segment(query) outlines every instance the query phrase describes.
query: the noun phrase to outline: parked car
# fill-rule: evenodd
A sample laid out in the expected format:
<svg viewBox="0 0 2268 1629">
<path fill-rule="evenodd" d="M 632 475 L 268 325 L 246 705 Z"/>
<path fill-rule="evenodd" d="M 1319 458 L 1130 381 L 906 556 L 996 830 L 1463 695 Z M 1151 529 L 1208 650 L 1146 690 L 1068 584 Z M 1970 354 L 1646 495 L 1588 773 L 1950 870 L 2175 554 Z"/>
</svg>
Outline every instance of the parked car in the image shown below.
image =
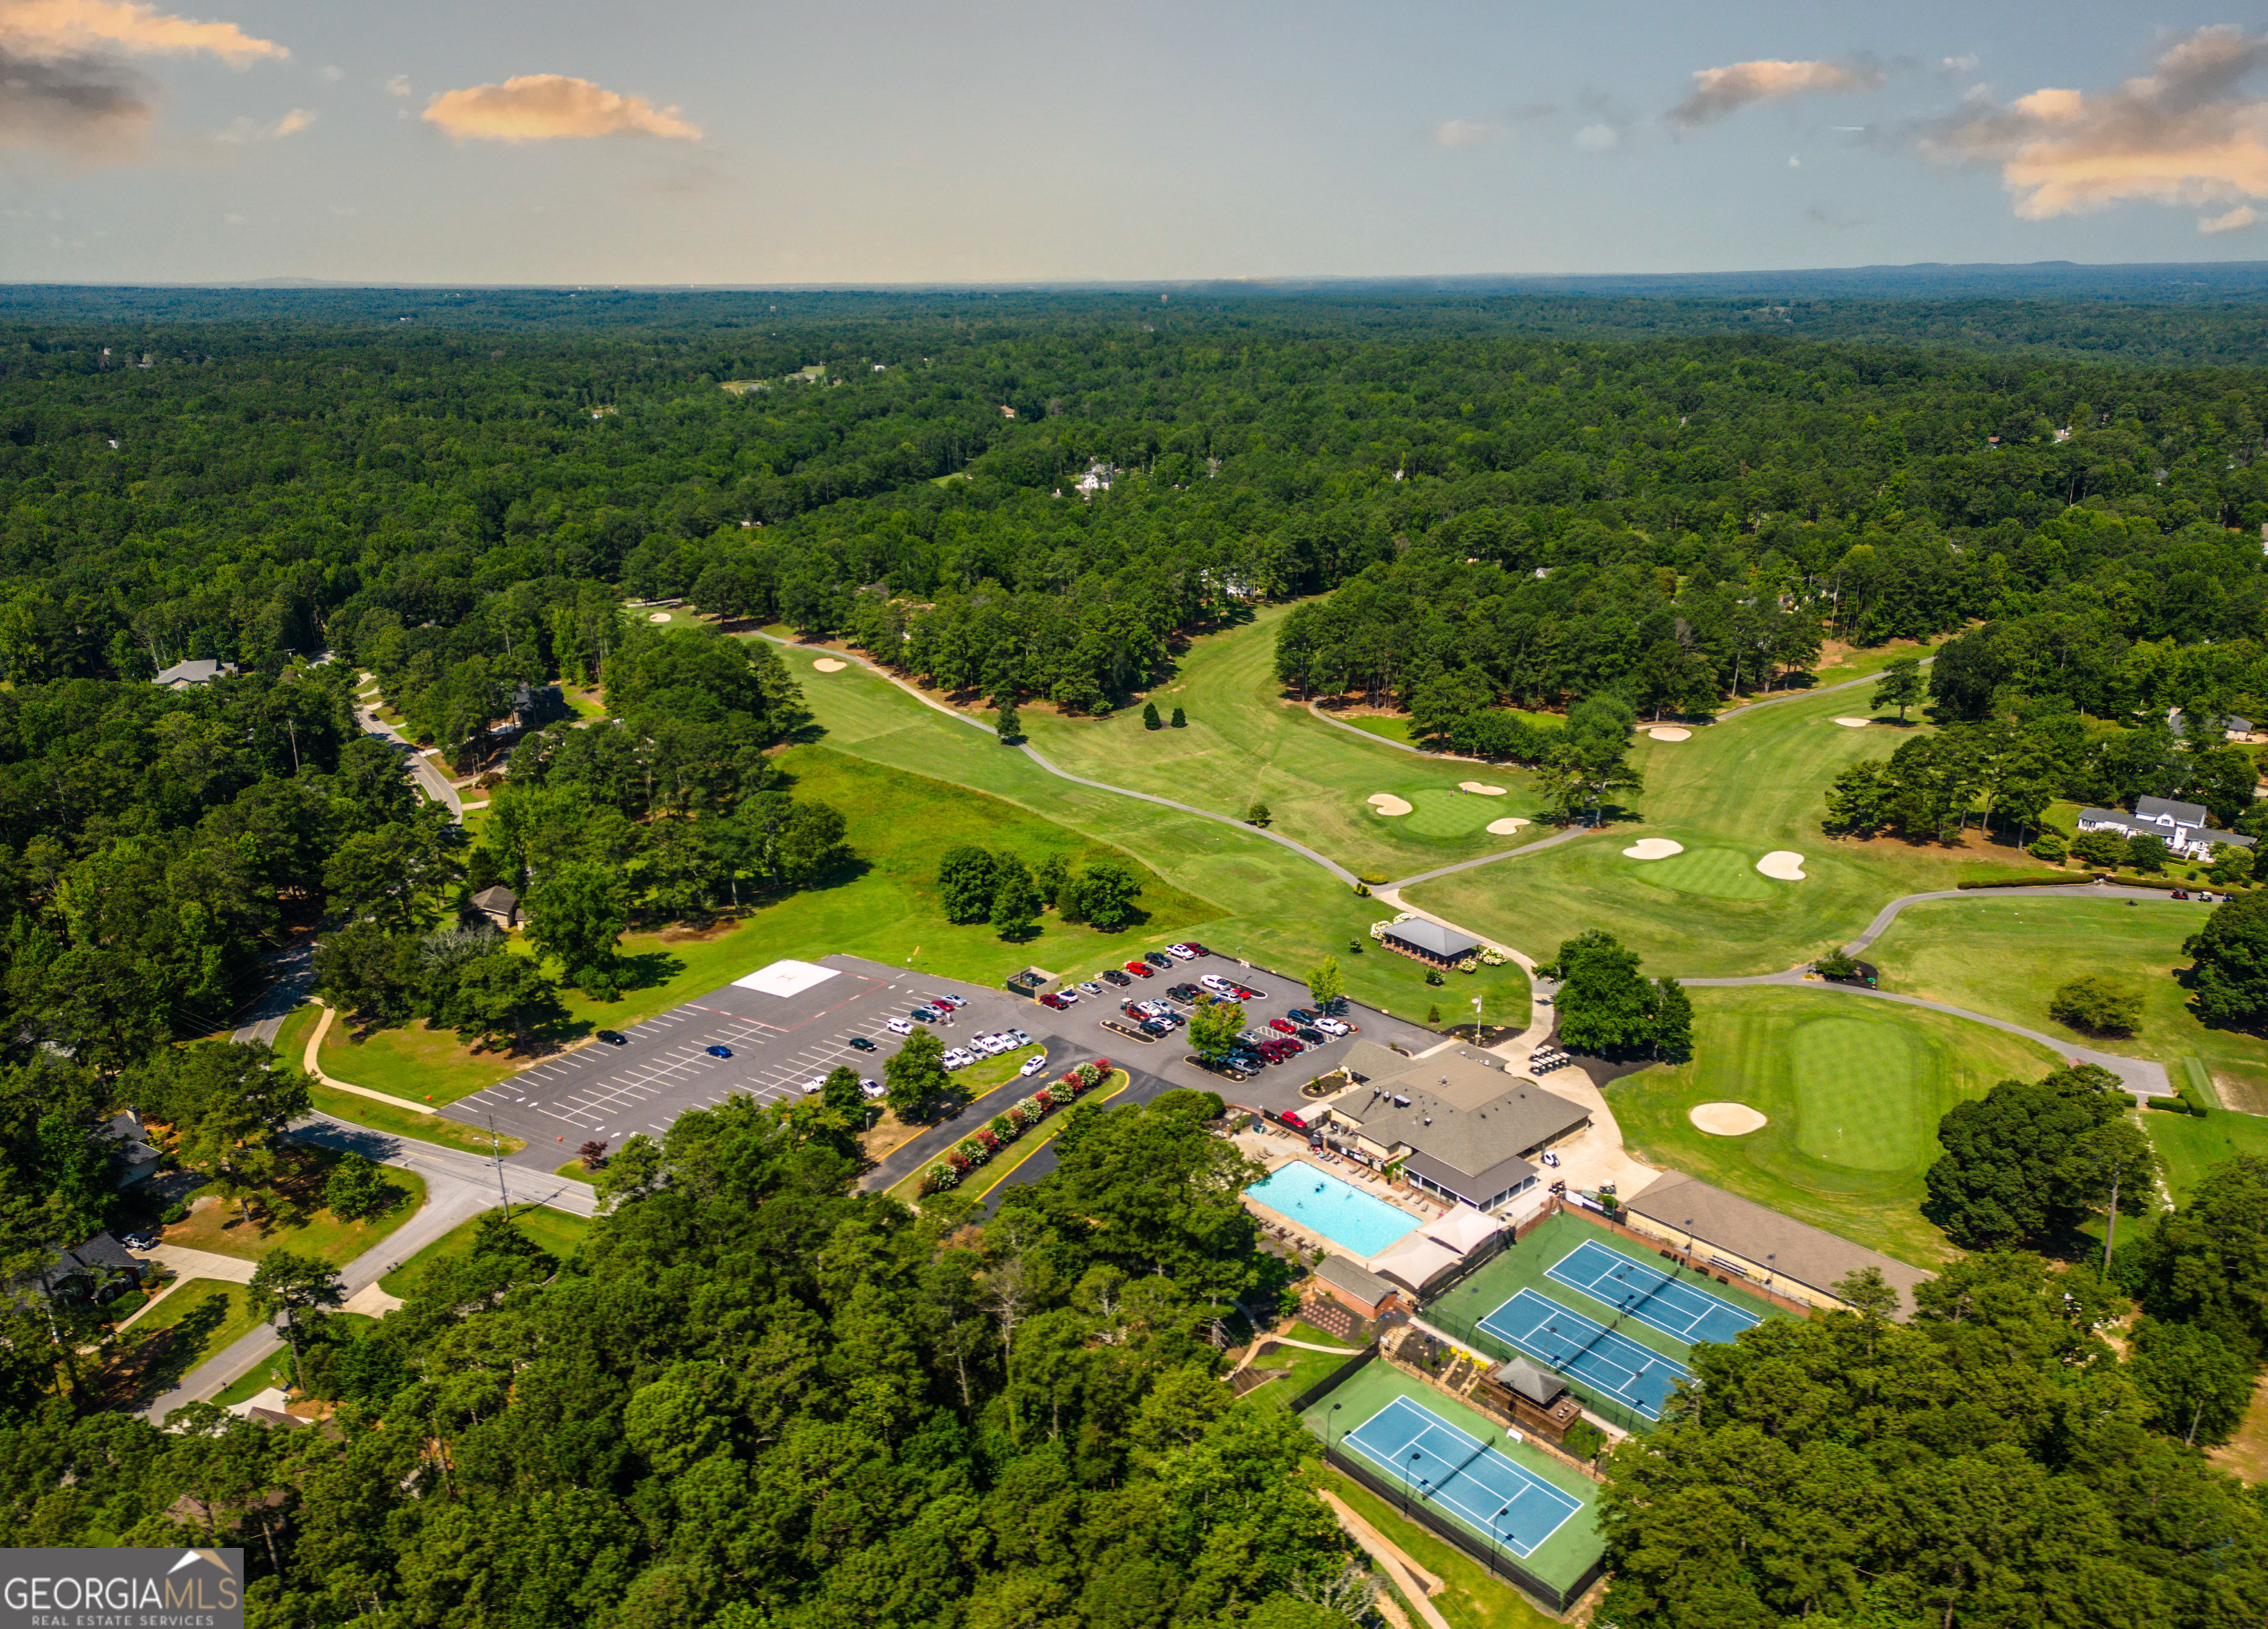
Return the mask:
<svg viewBox="0 0 2268 1629">
<path fill-rule="evenodd" d="M 1142 959 L 1152 968 L 1162 969 L 1169 969 L 1173 964 L 1172 958 L 1161 951 L 1153 951 L 1145 954 Z"/>
<path fill-rule="evenodd" d="M 1322 1014 L 1314 1010 L 1299 1006 L 1287 1009 L 1285 1016 L 1297 1023 L 1310 1023 Z"/>
<path fill-rule="evenodd" d="M 1208 948 L 1197 941 L 1184 941 L 1182 947 L 1191 953 L 1194 957 L 1200 958 L 1209 957 L 1211 954 Z"/>
<path fill-rule="evenodd" d="M 122 1242 L 128 1249 L 135 1250 L 148 1250 L 155 1249 L 159 1240 L 155 1235 L 144 1232 L 126 1235 Z"/>
<path fill-rule="evenodd" d="M 1548 1167 L 1556 1168 L 1559 1166 L 1560 1161 L 1559 1156 L 1555 1153 L 1546 1151 L 1540 1155 L 1541 1161 Z"/>
<path fill-rule="evenodd" d="M 1178 943 L 1167 947 L 1167 954 L 1176 960 L 1186 961 L 1195 959 L 1195 953 L 1187 943 Z"/>
<path fill-rule="evenodd" d="M 1193 1004 L 1198 998 L 1201 992 L 1199 988 L 1196 984 L 1185 983 L 1171 986 L 1167 993 L 1176 1000 Z"/>
<path fill-rule="evenodd" d="M 1320 1031 L 1311 1027 L 1304 1027 L 1296 1031 L 1298 1038 L 1311 1047 L 1318 1047 L 1328 1044 L 1328 1038 Z"/>
<path fill-rule="evenodd" d="M 703 1049 L 708 1056 L 722 1059 L 729 1059 L 733 1055 L 730 1048 L 721 1044 L 711 1044 Z"/>
<path fill-rule="evenodd" d="M 804 1095 L 814 1095 L 821 1092 L 824 1085 L 824 1077 L 814 1077 L 802 1085 L 799 1091 Z"/>
<path fill-rule="evenodd" d="M 913 1008 L 909 1016 L 917 1021 L 926 1024 L 940 1022 L 945 1014 L 939 1010 L 926 1006 Z"/>
<path fill-rule="evenodd" d="M 1070 1003 L 1064 996 L 1055 993 L 1044 993 L 1037 999 L 1042 1006 L 1055 1011 L 1067 1010 Z"/>
<path fill-rule="evenodd" d="M 604 1043 L 615 1046 L 627 1045 L 627 1037 L 616 1031 L 610 1029 L 602 1029 L 596 1032 L 595 1038 Z"/>
<path fill-rule="evenodd" d="M 1130 986 L 1133 981 L 1127 974 L 1117 969 L 1105 969 L 1101 976 L 1103 981 L 1115 986 L 1122 988 Z"/>
<path fill-rule="evenodd" d="M 946 1050 L 941 1060 L 947 1069 L 955 1069 L 968 1066 L 976 1061 L 976 1055 L 961 1048 L 957 1047 Z"/>
<path fill-rule="evenodd" d="M 1269 1020 L 1269 1028 L 1288 1036 L 1296 1034 L 1297 1026 L 1285 1017 Z"/>
<path fill-rule="evenodd" d="M 1025 1060 L 1019 1069 L 1020 1076 L 1027 1077 L 1039 1073 L 1048 1066 L 1049 1060 L 1047 1053 L 1042 1051 L 1035 1053 Z"/>
<path fill-rule="evenodd" d="M 1319 1017 L 1314 1022 L 1314 1027 L 1335 1037 L 1342 1037 L 1351 1032 L 1344 1021 L 1329 1017 Z"/>
<path fill-rule="evenodd" d="M 890 1019 L 886 1024 L 886 1028 L 891 1033 L 902 1036 L 911 1036 L 915 1026 L 906 1019 Z"/>
<path fill-rule="evenodd" d="M 1207 974 L 1200 977 L 1198 983 L 1205 990 L 1222 996 L 1230 994 L 1234 987 L 1230 981 L 1218 975 Z"/>
<path fill-rule="evenodd" d="M 955 1012 L 967 1006 L 968 999 L 954 993 L 936 994 L 930 998 L 930 1005 Z"/>
<path fill-rule="evenodd" d="M 870 1078 L 861 1080 L 861 1091 L 868 1100 L 878 1100 L 886 1095 L 886 1089 L 880 1082 Z"/>
<path fill-rule="evenodd" d="M 1267 992 L 1246 984 L 1232 983 L 1232 991 L 1239 1000 L 1248 1002 L 1267 999 Z"/>
<path fill-rule="evenodd" d="M 1079 989 L 1067 988 L 1056 992 L 1058 998 L 1065 1006 L 1076 1005 L 1080 999 Z"/>
<path fill-rule="evenodd" d="M 1130 961 L 1123 965 L 1126 971 L 1145 979 L 1154 977 L 1154 970 L 1145 962 L 1140 961 Z"/>
<path fill-rule="evenodd" d="M 1167 1027 L 1149 1019 L 1142 1019 L 1136 1023 L 1135 1028 L 1141 1034 L 1153 1040 L 1163 1038 L 1170 1032 Z"/>
<path fill-rule="evenodd" d="M 846 1043 L 850 1049 L 869 1052 L 876 1050 L 876 1043 L 869 1038 L 861 1036 L 850 1037 Z"/>
<path fill-rule="evenodd" d="M 1090 996 L 1101 996 L 1103 992 L 1101 985 L 1093 981 L 1079 981 L 1078 990 Z"/>
<path fill-rule="evenodd" d="M 1032 1043 L 1032 1037 L 1025 1031 L 1020 1028 L 1013 1028 L 1003 1032 L 1013 1046 L 1025 1046 Z"/>
</svg>

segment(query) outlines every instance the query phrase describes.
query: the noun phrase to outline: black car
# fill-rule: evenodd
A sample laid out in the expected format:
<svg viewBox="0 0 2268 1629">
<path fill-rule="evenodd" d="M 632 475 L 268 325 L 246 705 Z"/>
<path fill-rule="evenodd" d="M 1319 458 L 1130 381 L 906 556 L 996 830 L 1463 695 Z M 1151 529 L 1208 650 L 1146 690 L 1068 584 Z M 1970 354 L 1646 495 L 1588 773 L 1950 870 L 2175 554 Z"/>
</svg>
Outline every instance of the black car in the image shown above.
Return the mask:
<svg viewBox="0 0 2268 1629">
<path fill-rule="evenodd" d="M 1185 983 L 1170 987 L 1166 993 L 1174 999 L 1185 1003 L 1194 1004 L 1203 992 L 1197 984 Z"/>
<path fill-rule="evenodd" d="M 1314 1012 L 1305 1007 L 1294 1006 L 1286 1010 L 1284 1016 L 1297 1024 L 1310 1024 L 1318 1014 Z"/>
<path fill-rule="evenodd" d="M 1167 1028 L 1152 1020 L 1145 1019 L 1137 1023 L 1135 1027 L 1139 1032 L 1153 1040 L 1162 1038 L 1170 1032 Z"/>
<path fill-rule="evenodd" d="M 595 1039 L 604 1043 L 615 1046 L 627 1045 L 627 1037 L 616 1031 L 610 1029 L 600 1029 L 595 1033 Z"/>
<path fill-rule="evenodd" d="M 1303 1026 L 1296 1030 L 1296 1037 L 1311 1047 L 1318 1047 L 1328 1044 L 1328 1038 L 1320 1031 Z"/>
<path fill-rule="evenodd" d="M 873 1051 L 877 1050 L 875 1043 L 870 1039 L 864 1036 L 853 1036 L 847 1041 L 848 1047 L 863 1051 Z"/>
<path fill-rule="evenodd" d="M 1143 960 L 1152 967 L 1163 969 L 1170 969 L 1174 965 L 1174 959 L 1162 951 L 1154 951 L 1145 954 Z"/>
<path fill-rule="evenodd" d="M 1133 980 L 1129 975 L 1116 969 L 1110 969 L 1103 971 L 1099 977 L 1105 982 L 1119 987 L 1127 987 L 1132 985 Z"/>
</svg>

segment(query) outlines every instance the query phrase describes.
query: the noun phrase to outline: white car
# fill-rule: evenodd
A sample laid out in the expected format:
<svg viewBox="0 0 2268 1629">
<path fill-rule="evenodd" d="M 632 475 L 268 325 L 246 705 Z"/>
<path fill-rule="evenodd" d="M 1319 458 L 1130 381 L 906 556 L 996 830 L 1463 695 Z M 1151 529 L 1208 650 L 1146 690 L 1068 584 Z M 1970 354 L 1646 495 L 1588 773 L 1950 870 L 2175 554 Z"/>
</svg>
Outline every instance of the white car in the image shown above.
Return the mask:
<svg viewBox="0 0 2268 1629">
<path fill-rule="evenodd" d="M 1005 1049 L 1005 1043 L 1001 1036 L 987 1034 L 975 1037 L 971 1043 L 972 1050 L 988 1057 L 996 1055 Z"/>
<path fill-rule="evenodd" d="M 976 1061 L 976 1055 L 960 1048 L 947 1050 L 943 1055 L 942 1061 L 947 1068 L 960 1068 L 967 1066 Z"/>
<path fill-rule="evenodd" d="M 1066 987 L 1056 992 L 1058 998 L 1068 1004 L 1076 1005 L 1080 999 L 1079 992 L 1075 988 Z"/>
<path fill-rule="evenodd" d="M 1099 997 L 1103 994 L 1102 985 L 1090 980 L 1084 980 L 1078 983 L 1078 989 L 1085 993 Z"/>
<path fill-rule="evenodd" d="M 886 1028 L 891 1033 L 902 1036 L 909 1036 L 912 1034 L 914 1027 L 910 1021 L 903 1019 L 892 1019 L 887 1022 Z"/>
<path fill-rule="evenodd" d="M 1028 1034 L 1020 1028 L 1012 1028 L 1002 1033 L 1011 1048 L 1028 1045 L 1032 1043 L 1032 1039 Z"/>
<path fill-rule="evenodd" d="M 1339 1020 L 1326 1016 L 1318 1016 L 1313 1022 L 1313 1027 L 1321 1030 L 1324 1033 L 1335 1036 L 1344 1036 L 1350 1033 L 1349 1027 Z"/>
<path fill-rule="evenodd" d="M 1187 962 L 1196 960 L 1194 952 L 1185 944 L 1174 944 L 1167 947 L 1167 953 L 1177 960 Z"/>
<path fill-rule="evenodd" d="M 1029 1077 L 1044 1070 L 1048 1065 L 1048 1055 L 1042 1051 L 1034 1054 L 1024 1061 L 1019 1070 L 1020 1076 Z"/>
<path fill-rule="evenodd" d="M 1229 981 L 1219 975 L 1208 974 L 1200 977 L 1198 982 L 1202 987 L 1217 994 L 1225 995 L 1231 993 Z"/>
<path fill-rule="evenodd" d="M 861 1080 L 860 1085 L 863 1094 L 868 1100 L 879 1100 L 886 1095 L 886 1089 L 880 1082 L 871 1078 Z"/>
<path fill-rule="evenodd" d="M 821 1092 L 824 1086 L 824 1077 L 814 1077 L 804 1084 L 799 1089 L 803 1095 L 813 1095 Z"/>
</svg>

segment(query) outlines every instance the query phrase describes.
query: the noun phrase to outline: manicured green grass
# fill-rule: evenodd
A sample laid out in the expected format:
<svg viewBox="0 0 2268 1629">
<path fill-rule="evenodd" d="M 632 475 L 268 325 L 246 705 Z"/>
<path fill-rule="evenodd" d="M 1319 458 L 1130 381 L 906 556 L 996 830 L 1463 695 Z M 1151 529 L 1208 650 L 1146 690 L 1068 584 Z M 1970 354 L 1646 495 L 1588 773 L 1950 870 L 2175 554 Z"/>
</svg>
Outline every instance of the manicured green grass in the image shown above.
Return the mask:
<svg viewBox="0 0 2268 1629">
<path fill-rule="evenodd" d="M 256 1326 L 259 1321 L 249 1307 L 247 1286 L 200 1277 L 180 1284 L 123 1336 L 125 1340 L 138 1344 L 174 1330 L 188 1348 L 172 1354 L 167 1367 L 183 1374 Z"/>
<path fill-rule="evenodd" d="M 1855 710 L 1851 691 L 1743 711 L 1677 743 L 1638 736 L 1630 758 L 1646 778 L 1646 790 L 1629 800 L 1646 817 L 1532 856 L 1462 873 L 1404 891 L 1405 901 L 1539 956 L 1588 927 L 1604 928 L 1644 958 L 1648 973 L 1694 977 L 1735 976 L 1781 969 L 1857 936 L 1885 901 L 1901 895 L 1950 886 L 1968 871 L 2030 864 L 2012 844 L 1948 849 L 1884 838 L 1863 843 L 1823 836 L 1824 792 L 1836 773 L 1865 757 L 1886 757 L 1908 733 L 1893 728 L 1846 729 L 1831 721 Z M 1663 876 L 1674 861 L 1631 862 L 1620 852 L 1641 835 L 1678 840 L 1695 858 Z M 1802 853 L 1807 880 L 1784 884 L 1753 873 L 1754 861 L 1774 849 Z M 1739 892 L 1698 892 L 1674 883 L 1682 875 L 1705 887 Z"/>
<path fill-rule="evenodd" d="M 1981 1095 L 2002 1078 L 2038 1079 L 2058 1064 L 2044 1048 L 1973 1022 L 1820 987 L 1692 990 L 1696 1015 L 1694 1058 L 1675 1068 L 1650 1070 L 1614 1082 L 1606 1093 L 1627 1146 L 1649 1162 L 1681 1170 L 1903 1260 L 1930 1266 L 1954 1254 L 1941 1235 L 1919 1215 L 1923 1171 L 1936 1154 L 1936 1123 L 1955 1101 Z M 1696 1103 L 1742 1102 L 1768 1116 L 1766 1126 L 1742 1138 L 1703 1133 L 1687 1117 Z"/>
<path fill-rule="evenodd" d="M 1765 879 L 1755 867 L 1755 860 L 1762 856 L 1723 846 L 1697 849 L 1654 861 L 1630 860 L 1638 881 L 1649 885 L 1715 899 L 1749 901 L 1773 898 L 1775 890 L 1802 886 Z"/>
<path fill-rule="evenodd" d="M 2142 1123 L 2165 1161 L 2167 1184 L 2178 1205 L 2191 1198 L 2211 1167 L 2242 1155 L 2268 1158 L 2268 1117 L 2219 1110 L 2201 1117 L 2149 1109 L 2142 1114 Z"/>
<path fill-rule="evenodd" d="M 1444 991 L 1427 988 L 1419 964 L 1378 951 L 1367 937 L 1368 925 L 1392 913 L 1341 885 L 1311 862 L 1247 830 L 1064 781 L 983 733 L 942 715 L 881 678 L 855 666 L 830 675 L 812 673 L 813 650 L 783 649 L 834 751 L 969 787 L 1138 858 L 1170 886 L 1210 904 L 1199 937 L 1213 947 L 1297 979 L 1327 955 L 1339 958 L 1350 997 L 1405 1016 L 1420 1015 L 1436 1000 L 1449 1018 L 1474 994 L 1491 991 L 1491 1021 L 1522 1025 L 1529 1008 L 1527 983 L 1515 966 L 1458 978 Z M 1153 927 L 1140 948 L 1189 935 Z M 1063 972 L 1077 970 L 1048 959 L 1042 940 L 1041 953 L 1021 957 Z M 917 937 L 930 946 L 939 930 L 924 922 Z M 999 807 L 970 803 L 993 817 Z"/>
<path fill-rule="evenodd" d="M 590 1185 L 595 1185 L 596 1174 L 585 1168 L 579 1159 L 572 1159 L 556 1168 L 553 1174 Z"/>
<path fill-rule="evenodd" d="M 573 1254 L 591 1231 L 592 1220 L 541 1206 L 515 1206 L 511 1213 L 514 1229 L 562 1262 Z M 387 1294 L 406 1298 L 412 1294 L 426 1265 L 443 1257 L 463 1253 L 470 1249 L 480 1218 L 468 1220 L 379 1279 L 379 1287 Z"/>
<path fill-rule="evenodd" d="M 278 1058 L 288 1067 L 297 1070 L 302 1066 L 306 1043 L 321 1016 L 322 1007 L 312 1002 L 306 1002 L 292 1011 L 284 1021 L 271 1046 Z"/>
<path fill-rule="evenodd" d="M 1274 828 L 1359 873 L 1395 877 L 1517 844 L 1482 830 L 1490 821 L 1509 815 L 1536 816 L 1541 797 L 1527 772 L 1450 761 L 1433 764 L 1323 724 L 1283 691 L 1273 673 L 1276 630 L 1290 606 L 1265 608 L 1248 623 L 1195 641 L 1171 678 L 1148 697 L 1166 717 L 1176 704 L 1186 710 L 1187 727 L 1145 730 L 1137 706 L 1104 719 L 1070 719 L 1035 711 L 1023 716 L 1032 745 L 1066 772 L 1241 817 L 1256 800 L 1269 806 Z M 1392 820 L 1377 815 L 1365 800 L 1383 791 L 1416 803 L 1418 813 Z M 1508 787 L 1506 797 L 1468 797 L 1454 789 L 1468 778 Z"/>
<path fill-rule="evenodd" d="M 314 1108 L 329 1117 L 394 1136 L 429 1142 L 460 1150 L 485 1154 L 491 1151 L 490 1137 L 484 1126 L 477 1128 L 431 1115 L 416 1114 L 315 1082 L 310 1088 Z M 504 1153 L 515 1153 L 526 1146 L 522 1139 L 501 1133 L 496 1141 Z"/>
<path fill-rule="evenodd" d="M 492 1051 L 475 1056 L 454 1031 L 430 1027 L 423 1019 L 373 1030 L 359 1036 L 343 1016 L 334 1021 L 319 1050 L 319 1059 L 325 1072 L 335 1078 L 410 1101 L 443 1104 L 498 1081 L 535 1060 Z"/>
<path fill-rule="evenodd" d="M 1866 955 L 1881 969 L 1881 988 L 1936 999 L 2120 1053 L 2158 1059 L 2179 1073 L 2182 1058 L 2202 1059 L 2223 1102 L 2268 1108 L 2268 1038 L 2204 1026 L 2191 1010 L 2176 974 L 2191 964 L 2181 944 L 2202 927 L 2211 908 L 2167 898 L 2134 903 L 2088 897 L 2001 897 L 1984 896 L 1911 905 Z M 2100 976 L 2144 996 L 2144 1015 L 2133 1036 L 2095 1039 L 2068 1029 L 2047 1014 L 2055 989 L 2084 973 Z"/>
<path fill-rule="evenodd" d="M 252 1221 L 247 1221 L 234 1201 L 220 1201 L 196 1208 L 182 1220 L 163 1228 L 165 1243 L 253 1260 L 278 1247 L 342 1266 L 381 1242 L 423 1205 L 427 1184 L 420 1175 L 392 1165 L 384 1168 L 387 1179 L 400 1196 L 391 1208 L 373 1218 L 349 1221 L 320 1205 L 320 1180 L 331 1156 L 293 1144 L 292 1171 L 277 1187 L 254 1198 Z"/>
</svg>

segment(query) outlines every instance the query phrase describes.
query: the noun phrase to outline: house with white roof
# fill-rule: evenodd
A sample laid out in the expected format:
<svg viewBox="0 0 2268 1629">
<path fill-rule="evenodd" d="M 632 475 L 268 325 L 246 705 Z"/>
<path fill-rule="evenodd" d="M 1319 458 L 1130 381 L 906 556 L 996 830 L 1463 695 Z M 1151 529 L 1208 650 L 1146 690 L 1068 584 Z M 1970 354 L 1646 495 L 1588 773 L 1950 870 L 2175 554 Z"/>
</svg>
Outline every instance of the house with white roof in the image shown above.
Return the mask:
<svg viewBox="0 0 2268 1629">
<path fill-rule="evenodd" d="M 2210 812 L 2201 805 L 2149 796 L 2139 797 L 2132 812 L 2090 807 L 2080 811 L 2077 822 L 2080 832 L 2112 831 L 2127 837 L 2154 837 L 2165 842 L 2170 852 L 2183 859 L 2207 859 L 2220 846 L 2254 847 L 2253 838 L 2209 827 Z"/>
</svg>

